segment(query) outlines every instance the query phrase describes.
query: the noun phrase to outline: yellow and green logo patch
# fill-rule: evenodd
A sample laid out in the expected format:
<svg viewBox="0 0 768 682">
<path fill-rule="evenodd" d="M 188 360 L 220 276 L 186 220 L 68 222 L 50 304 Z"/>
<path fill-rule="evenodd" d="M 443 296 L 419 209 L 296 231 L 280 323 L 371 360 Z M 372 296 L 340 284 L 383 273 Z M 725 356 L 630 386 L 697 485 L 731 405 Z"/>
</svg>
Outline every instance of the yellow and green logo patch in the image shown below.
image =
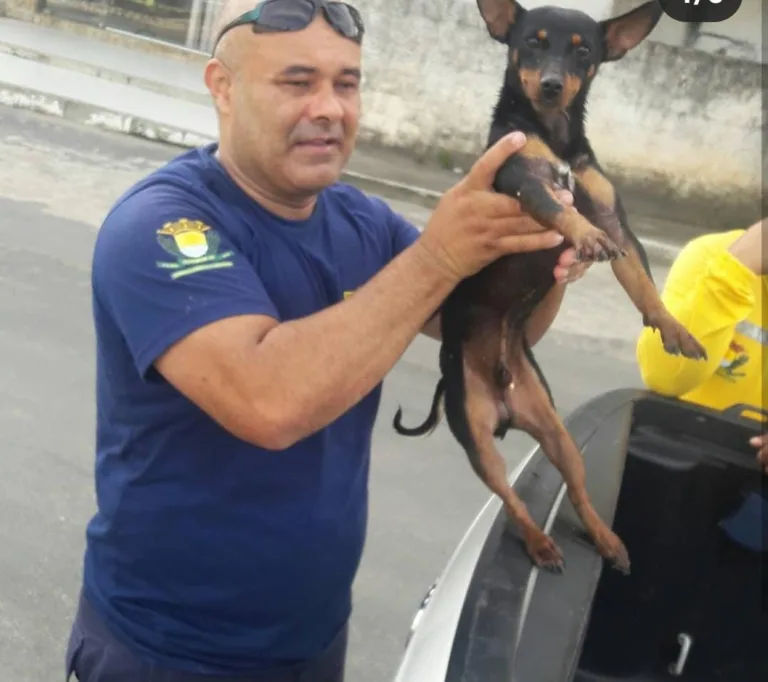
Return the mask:
<svg viewBox="0 0 768 682">
<path fill-rule="evenodd" d="M 156 261 L 157 267 L 169 270 L 171 279 L 177 279 L 184 276 L 208 270 L 232 267 L 234 253 L 230 250 L 219 252 L 220 238 L 215 230 L 201 221 L 183 218 L 177 221 L 165 223 L 157 232 L 157 239 L 162 248 L 173 257 L 174 261 Z"/>
</svg>

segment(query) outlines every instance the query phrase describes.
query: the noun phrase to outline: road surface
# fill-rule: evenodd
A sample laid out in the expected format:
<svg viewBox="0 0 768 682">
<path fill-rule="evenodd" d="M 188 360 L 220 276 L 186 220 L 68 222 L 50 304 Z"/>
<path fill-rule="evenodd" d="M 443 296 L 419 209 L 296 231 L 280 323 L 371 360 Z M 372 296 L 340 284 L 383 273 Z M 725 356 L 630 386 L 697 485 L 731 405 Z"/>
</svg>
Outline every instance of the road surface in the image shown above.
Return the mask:
<svg viewBox="0 0 768 682">
<path fill-rule="evenodd" d="M 102 217 L 114 199 L 134 181 L 179 151 L 128 137 L 75 127 L 54 119 L 0 107 L 0 353 L 0 676 L 9 682 L 37 682 L 62 678 L 63 652 L 78 591 L 86 523 L 93 511 L 94 364 L 89 292 L 89 272 L 92 243 Z M 409 423 L 421 420 L 428 408 L 436 378 L 436 342 L 419 337 L 386 379 L 380 416 L 375 433 L 371 489 L 370 534 L 356 585 L 349 658 L 349 680 L 375 682 L 391 681 L 416 606 L 488 496 L 443 425 L 428 439 L 402 439 L 391 430 L 391 419 L 399 402 Z M 640 384 L 633 362 L 633 338 L 640 328 L 640 319 L 605 265 L 599 264 L 571 289 L 554 328 L 536 351 L 563 415 L 591 396 L 613 388 Z M 511 465 L 533 445 L 528 436 L 510 434 L 502 448 Z M 422 207 L 394 201 L 395 208 L 420 225 L 428 215 Z M 653 272 L 660 283 L 666 273 L 662 265 Z"/>
</svg>

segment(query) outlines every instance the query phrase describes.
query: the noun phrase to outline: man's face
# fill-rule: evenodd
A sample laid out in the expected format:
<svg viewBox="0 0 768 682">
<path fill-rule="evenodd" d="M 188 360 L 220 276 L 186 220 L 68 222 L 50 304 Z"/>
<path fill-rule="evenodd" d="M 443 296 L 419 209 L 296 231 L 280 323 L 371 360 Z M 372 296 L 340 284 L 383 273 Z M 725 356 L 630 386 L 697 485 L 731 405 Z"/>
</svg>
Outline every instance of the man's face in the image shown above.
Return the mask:
<svg viewBox="0 0 768 682">
<path fill-rule="evenodd" d="M 221 119 L 221 144 L 229 146 L 228 153 L 243 171 L 281 193 L 310 195 L 335 182 L 353 149 L 359 123 L 361 50 L 358 45 L 340 35 L 319 16 L 303 31 L 253 35 L 250 26 L 237 28 L 236 47 L 221 57 L 229 72 L 213 90 Z"/>
</svg>

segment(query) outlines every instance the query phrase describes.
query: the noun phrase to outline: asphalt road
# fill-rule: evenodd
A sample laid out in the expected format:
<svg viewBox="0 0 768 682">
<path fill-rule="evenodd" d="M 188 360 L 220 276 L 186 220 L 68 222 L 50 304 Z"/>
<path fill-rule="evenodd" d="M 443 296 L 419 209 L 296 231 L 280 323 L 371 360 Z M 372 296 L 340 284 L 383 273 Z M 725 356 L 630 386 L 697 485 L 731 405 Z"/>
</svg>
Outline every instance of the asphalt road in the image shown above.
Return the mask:
<svg viewBox="0 0 768 682">
<path fill-rule="evenodd" d="M 34 682 L 62 679 L 63 652 L 79 586 L 85 525 L 93 511 L 94 360 L 89 291 L 91 245 L 101 219 L 113 200 L 135 180 L 179 151 L 141 140 L 74 127 L 61 121 L 10 109 L 0 109 L 0 460 L 0 675 L 5 682 Z M 356 588 L 349 661 L 349 681 L 382 682 L 392 679 L 417 604 L 488 497 L 443 423 L 429 439 L 398 438 L 389 424 L 399 402 L 409 422 L 420 420 L 427 410 L 436 378 L 436 342 L 422 337 L 418 338 L 386 379 L 380 419 L 375 432 L 370 533 Z M 570 291 L 556 324 L 536 350 L 562 415 L 596 394 L 618 387 L 640 385 L 631 344 L 640 327 L 639 317 L 605 265 L 597 265 Z M 533 445 L 527 436 L 512 434 L 502 443 L 505 456 L 512 464 Z M 394 206 L 418 223 L 427 216 L 423 208 L 398 202 Z M 654 273 L 660 283 L 666 273 L 661 264 Z"/>
</svg>

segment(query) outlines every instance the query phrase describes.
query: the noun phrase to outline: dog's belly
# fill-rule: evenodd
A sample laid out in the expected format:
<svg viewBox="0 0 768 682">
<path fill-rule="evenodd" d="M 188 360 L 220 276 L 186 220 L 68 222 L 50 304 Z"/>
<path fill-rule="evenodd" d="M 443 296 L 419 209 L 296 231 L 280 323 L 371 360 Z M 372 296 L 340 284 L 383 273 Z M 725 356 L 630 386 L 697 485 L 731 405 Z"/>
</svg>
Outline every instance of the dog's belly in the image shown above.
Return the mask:
<svg viewBox="0 0 768 682">
<path fill-rule="evenodd" d="M 460 284 L 458 295 L 463 305 L 477 315 L 499 317 L 509 314 L 514 322 L 521 323 L 527 318 L 555 283 L 554 269 L 565 246 L 552 249 L 529 253 L 514 254 L 500 258 Z"/>
</svg>

